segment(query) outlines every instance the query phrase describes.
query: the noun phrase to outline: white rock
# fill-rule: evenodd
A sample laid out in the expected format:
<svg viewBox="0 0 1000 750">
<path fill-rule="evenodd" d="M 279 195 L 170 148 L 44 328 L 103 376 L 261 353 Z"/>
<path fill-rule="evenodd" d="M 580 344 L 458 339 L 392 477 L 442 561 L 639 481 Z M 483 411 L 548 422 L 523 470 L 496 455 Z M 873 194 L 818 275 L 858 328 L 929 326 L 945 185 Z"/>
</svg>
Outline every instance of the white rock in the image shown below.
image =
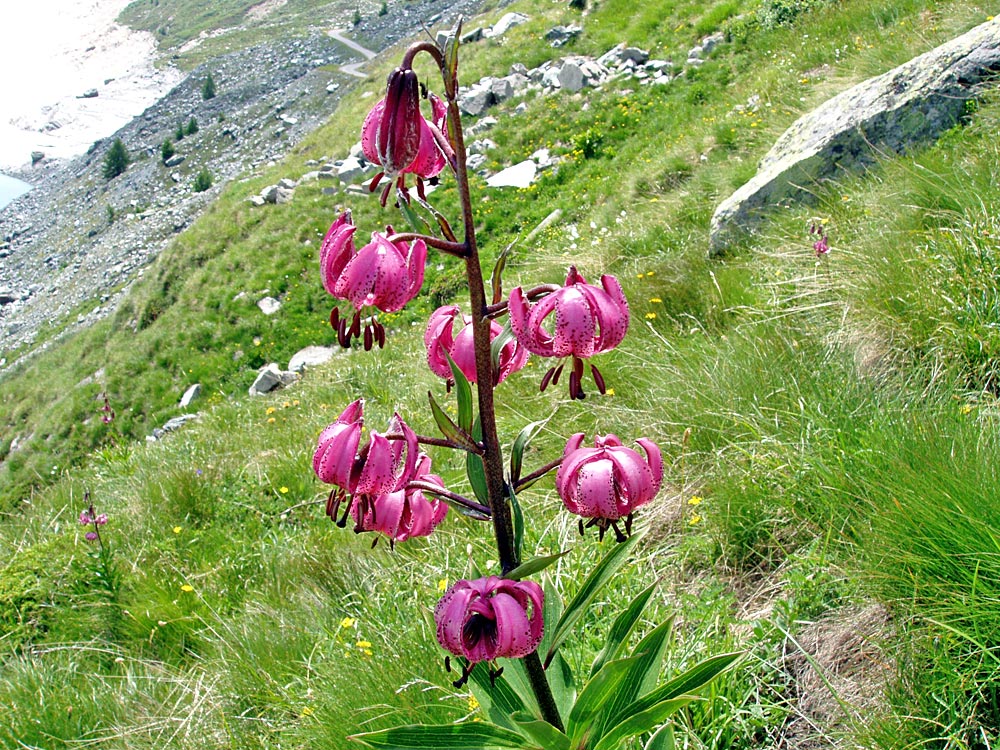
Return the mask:
<svg viewBox="0 0 1000 750">
<path fill-rule="evenodd" d="M 511 187 L 526 188 L 534 181 L 537 171 L 537 166 L 535 162 L 529 159 L 507 168 L 487 179 L 487 185 L 491 187 Z"/>
<path fill-rule="evenodd" d="M 288 366 L 288 371 L 296 373 L 300 373 L 309 367 L 317 366 L 329 361 L 335 356 L 336 351 L 333 347 L 311 346 L 307 346 L 294 354 L 290 360 Z"/>
<path fill-rule="evenodd" d="M 199 383 L 195 383 L 188 388 L 183 395 L 179 403 L 179 408 L 186 408 L 195 400 L 201 396 L 201 386 Z"/>
<path fill-rule="evenodd" d="M 264 314 L 268 316 L 275 314 L 281 309 L 281 302 L 275 298 L 270 296 L 267 296 L 258 301 L 257 305 Z"/>
<path fill-rule="evenodd" d="M 501 17 L 501 19 L 482 35 L 488 38 L 493 38 L 501 36 L 514 26 L 522 24 L 528 21 L 530 17 L 518 13 L 510 12 Z"/>
</svg>

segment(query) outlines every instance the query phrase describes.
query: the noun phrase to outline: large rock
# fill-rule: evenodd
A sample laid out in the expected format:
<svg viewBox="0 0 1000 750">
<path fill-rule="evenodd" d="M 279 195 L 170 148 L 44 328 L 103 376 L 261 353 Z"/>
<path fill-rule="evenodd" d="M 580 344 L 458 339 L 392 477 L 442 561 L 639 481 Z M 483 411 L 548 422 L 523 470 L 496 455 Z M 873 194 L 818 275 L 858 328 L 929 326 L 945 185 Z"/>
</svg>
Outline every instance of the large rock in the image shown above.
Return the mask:
<svg viewBox="0 0 1000 750">
<path fill-rule="evenodd" d="M 535 178 L 537 170 L 537 164 L 532 160 L 526 160 L 501 171 L 487 179 L 487 185 L 490 187 L 512 187 L 525 188 L 531 185 Z"/>
<path fill-rule="evenodd" d="M 733 241 L 752 228 L 764 212 L 779 204 L 811 198 L 814 184 L 843 170 L 858 170 L 874 163 L 881 152 L 901 153 L 930 141 L 959 121 L 967 100 L 976 95 L 982 82 L 1000 69 L 1000 17 L 976 27 L 969 32 L 878 77 L 872 78 L 842 93 L 798 120 L 781 136 L 761 162 L 756 175 L 717 207 L 711 221 L 710 255 L 719 255 Z"/>
<path fill-rule="evenodd" d="M 302 373 L 305 369 L 323 364 L 331 360 L 335 354 L 335 349 L 331 347 L 315 346 L 307 346 L 294 354 L 289 361 L 288 371 L 296 373 Z"/>
<path fill-rule="evenodd" d="M 503 16 L 493 27 L 488 30 L 483 32 L 483 36 L 490 38 L 500 37 L 506 33 L 510 28 L 527 22 L 529 18 L 522 14 L 510 12 Z"/>
<path fill-rule="evenodd" d="M 282 371 L 276 363 L 270 363 L 260 370 L 253 384 L 249 390 L 249 395 L 253 396 L 257 396 L 265 394 L 279 387 L 290 385 L 298 379 L 298 375 L 294 372 Z"/>
</svg>

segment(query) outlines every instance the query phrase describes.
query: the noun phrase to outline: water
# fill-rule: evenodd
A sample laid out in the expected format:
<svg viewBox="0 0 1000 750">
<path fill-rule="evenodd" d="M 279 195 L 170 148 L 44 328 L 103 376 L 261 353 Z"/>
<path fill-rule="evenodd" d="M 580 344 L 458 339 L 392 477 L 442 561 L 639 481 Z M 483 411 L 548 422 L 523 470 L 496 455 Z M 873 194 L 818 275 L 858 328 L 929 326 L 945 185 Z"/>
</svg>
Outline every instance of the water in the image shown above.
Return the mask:
<svg viewBox="0 0 1000 750">
<path fill-rule="evenodd" d="M 30 184 L 6 175 L 0 173 L 0 210 L 6 207 L 11 201 L 32 189 Z"/>
</svg>

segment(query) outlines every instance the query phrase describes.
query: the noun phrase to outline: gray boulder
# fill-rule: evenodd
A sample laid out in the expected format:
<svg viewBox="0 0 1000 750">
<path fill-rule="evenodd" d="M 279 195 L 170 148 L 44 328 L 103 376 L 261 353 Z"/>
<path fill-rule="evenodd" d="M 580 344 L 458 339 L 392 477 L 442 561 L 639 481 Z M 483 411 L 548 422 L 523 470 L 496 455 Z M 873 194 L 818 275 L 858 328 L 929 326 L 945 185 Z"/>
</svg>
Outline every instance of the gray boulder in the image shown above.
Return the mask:
<svg viewBox="0 0 1000 750">
<path fill-rule="evenodd" d="M 481 87 L 476 87 L 460 95 L 459 102 L 459 106 L 462 113 L 474 117 L 481 115 L 493 102 L 493 96 L 492 92 L 489 88 Z"/>
<path fill-rule="evenodd" d="M 500 20 L 489 29 L 483 32 L 483 36 L 489 38 L 501 37 L 511 28 L 526 22 L 530 19 L 525 15 L 513 12 L 509 12 L 500 18 Z"/>
<path fill-rule="evenodd" d="M 574 92 L 580 91 L 584 85 L 584 74 L 579 64 L 574 61 L 566 61 L 559 70 L 558 78 L 560 86 L 563 90 Z"/>
<path fill-rule="evenodd" d="M 331 347 L 313 346 L 308 346 L 295 353 L 289 360 L 288 371 L 295 373 L 302 373 L 305 369 L 323 364 L 331 360 L 335 354 L 335 349 Z"/>
<path fill-rule="evenodd" d="M 354 183 L 363 178 L 365 171 L 364 167 L 361 162 L 357 157 L 351 156 L 344 160 L 337 170 L 338 178 L 345 183 Z"/>
<path fill-rule="evenodd" d="M 294 372 L 282 371 L 276 363 L 270 363 L 260 370 L 253 384 L 249 390 L 249 395 L 253 396 L 257 396 L 265 394 L 277 388 L 290 385 L 298 379 L 298 375 Z"/>
<path fill-rule="evenodd" d="M 264 315 L 269 316 L 278 312 L 281 308 L 281 302 L 275 298 L 270 296 L 266 296 L 257 302 L 257 305 Z"/>
<path fill-rule="evenodd" d="M 728 244 L 750 230 L 764 212 L 779 204 L 811 198 L 815 184 L 844 170 L 856 171 L 874 163 L 881 152 L 902 153 L 930 141 L 958 122 L 967 100 L 976 95 L 983 81 L 1000 70 L 1000 18 L 984 23 L 961 36 L 886 73 L 843 92 L 798 120 L 781 136 L 761 162 L 757 174 L 717 207 L 712 218 L 709 253 L 714 256 L 723 253 Z"/>
</svg>

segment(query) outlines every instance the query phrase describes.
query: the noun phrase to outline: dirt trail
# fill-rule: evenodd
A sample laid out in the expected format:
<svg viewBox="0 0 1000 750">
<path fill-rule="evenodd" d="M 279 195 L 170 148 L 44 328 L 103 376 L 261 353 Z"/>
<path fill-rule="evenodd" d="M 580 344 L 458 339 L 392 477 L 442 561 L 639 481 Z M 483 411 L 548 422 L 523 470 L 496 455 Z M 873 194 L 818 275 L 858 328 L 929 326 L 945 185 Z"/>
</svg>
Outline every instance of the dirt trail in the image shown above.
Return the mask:
<svg viewBox="0 0 1000 750">
<path fill-rule="evenodd" d="M 327 32 L 333 39 L 354 51 L 362 55 L 365 59 L 361 62 L 351 63 L 341 66 L 341 70 L 346 74 L 366 79 L 367 75 L 359 70 L 367 61 L 375 57 L 378 53 L 362 46 L 350 39 L 346 37 L 336 28 Z"/>
</svg>

